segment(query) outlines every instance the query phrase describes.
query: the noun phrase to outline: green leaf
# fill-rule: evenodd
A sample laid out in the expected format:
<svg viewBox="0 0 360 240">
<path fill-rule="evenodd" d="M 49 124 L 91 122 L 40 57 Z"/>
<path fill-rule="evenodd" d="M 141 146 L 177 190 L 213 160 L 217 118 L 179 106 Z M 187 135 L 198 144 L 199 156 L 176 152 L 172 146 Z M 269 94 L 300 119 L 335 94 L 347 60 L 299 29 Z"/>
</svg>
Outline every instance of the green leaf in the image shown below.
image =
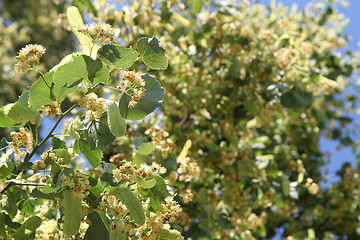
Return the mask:
<svg viewBox="0 0 360 240">
<path fill-rule="evenodd" d="M 193 13 L 197 14 L 200 13 L 202 7 L 204 2 L 204 0 L 194 0 L 193 3 L 192 7 Z"/>
<path fill-rule="evenodd" d="M 138 167 L 140 167 L 141 164 L 146 163 L 149 158 L 150 157 L 139 154 L 136 154 L 132 161 L 133 161 L 134 165 Z"/>
<path fill-rule="evenodd" d="M 62 66 L 73 61 L 73 56 L 74 54 L 72 53 L 67 55 L 59 62 L 61 63 L 59 63 L 49 70 L 49 72 L 56 72 L 57 69 Z"/>
<path fill-rule="evenodd" d="M 172 229 L 170 230 L 166 229 L 162 229 L 160 233 L 159 238 L 170 240 L 182 240 L 183 238 L 180 232 L 176 230 Z"/>
<path fill-rule="evenodd" d="M 109 186 L 117 186 L 120 184 L 118 183 L 113 182 L 113 173 L 112 171 L 117 168 L 116 167 L 114 164 L 110 163 L 108 163 L 102 162 L 103 167 L 104 169 L 104 173 L 102 174 L 100 178 L 101 180 L 102 181 L 107 183 L 111 185 Z"/>
<path fill-rule="evenodd" d="M 144 155 L 148 155 L 153 152 L 154 148 L 155 150 L 155 146 L 152 142 L 148 142 L 146 143 L 145 143 L 139 146 L 139 149 L 137 150 L 137 154 Z"/>
<path fill-rule="evenodd" d="M 53 81 L 55 85 L 54 88 L 54 93 L 55 97 L 60 97 L 60 100 L 63 100 L 67 94 L 76 90 L 79 83 L 84 79 L 88 80 L 91 84 L 95 84 L 101 82 L 108 83 L 110 75 L 108 69 L 103 65 L 101 61 L 96 61 L 85 55 L 77 56 L 73 55 L 73 61 L 69 63 L 63 65 L 58 68 L 54 75 Z"/>
<path fill-rule="evenodd" d="M 134 63 L 138 57 L 138 55 L 131 47 L 129 48 L 124 47 L 120 45 L 115 44 L 113 45 L 105 45 L 101 47 L 98 51 L 98 54 L 101 60 L 106 64 L 114 67 L 120 69 L 127 69 L 131 67 Z"/>
<path fill-rule="evenodd" d="M 88 218 L 91 222 L 91 224 L 87 230 L 84 237 L 84 240 L 109 240 L 109 233 L 103 220 L 100 214 L 96 211 L 91 211 L 87 216 Z"/>
<path fill-rule="evenodd" d="M 154 179 L 157 181 L 156 182 L 155 186 L 149 189 L 147 193 L 148 197 L 150 197 L 150 204 L 152 208 L 156 210 L 159 208 L 160 204 L 164 203 L 164 200 L 166 197 L 171 195 L 168 191 L 164 180 L 162 177 L 154 175 L 155 176 L 152 176 L 148 179 Z"/>
<path fill-rule="evenodd" d="M 59 163 L 62 165 L 66 165 L 72 162 L 72 158 L 70 154 L 66 148 L 61 148 L 63 149 L 54 149 L 53 151 L 56 155 L 59 158 L 63 158 L 63 162 Z"/>
<path fill-rule="evenodd" d="M 24 222 L 21 226 L 12 237 L 16 240 L 23 240 L 30 236 L 41 224 L 41 218 L 38 216 L 33 216 Z M 29 231 L 26 231 L 27 230 Z"/>
<path fill-rule="evenodd" d="M 99 121 L 96 121 L 86 118 L 83 123 L 86 127 L 83 132 L 84 134 L 84 138 L 87 140 L 89 145 L 92 150 L 99 146 L 106 146 L 113 142 L 116 138 L 112 133 L 109 128 L 107 120 L 107 114 L 104 114 L 100 119 Z"/>
<path fill-rule="evenodd" d="M 79 139 L 75 141 L 74 146 L 74 151 L 77 153 L 83 153 L 90 163 L 93 168 L 95 168 L 99 166 L 101 162 L 102 156 L 103 158 L 103 153 L 101 149 L 99 148 L 94 149 L 96 150 L 91 150 L 90 146 L 89 145 L 85 140 Z"/>
<path fill-rule="evenodd" d="M 15 165 L 13 162 L 8 160 L 9 161 L 7 161 L 3 164 L 1 165 L 0 170 L 0 179 L 2 179 L 6 177 L 11 173 L 12 173 L 13 169 L 14 169 Z"/>
<path fill-rule="evenodd" d="M 80 137 L 79 131 L 84 127 L 82 122 L 77 118 L 73 120 L 70 124 L 68 130 L 68 132 L 70 136 L 71 137 L 75 139 L 79 139 Z"/>
<path fill-rule="evenodd" d="M 290 181 L 289 181 L 287 176 L 284 174 L 282 174 L 282 189 L 285 196 L 289 196 L 290 190 Z"/>
<path fill-rule="evenodd" d="M 144 37 L 146 38 L 141 38 L 137 43 L 136 45 L 141 57 L 143 61 L 146 66 L 152 69 L 158 70 L 162 70 L 166 69 L 168 64 L 168 60 L 166 56 L 165 55 L 165 49 L 161 48 L 159 40 L 155 37 L 151 38 L 148 38 Z"/>
<path fill-rule="evenodd" d="M 139 200 L 130 189 L 130 188 L 125 187 L 121 187 L 119 188 L 112 188 L 109 193 L 119 198 L 122 203 L 125 204 L 130 213 L 131 216 L 137 224 L 141 225 L 145 223 L 145 217 L 144 210 Z"/>
<path fill-rule="evenodd" d="M 294 89 L 285 93 L 280 97 L 280 101 L 281 103 L 284 107 L 293 108 L 299 108 L 309 106 L 312 102 L 312 94 L 313 93 L 304 91 Z"/>
<path fill-rule="evenodd" d="M 53 90 L 54 86 L 53 81 L 54 72 L 50 72 L 42 76 L 40 76 L 38 80 L 29 88 L 29 105 L 31 109 L 35 109 L 36 110 L 41 109 L 43 105 L 50 105 L 54 103 L 56 99 L 54 95 Z"/>
<path fill-rule="evenodd" d="M 154 187 L 156 183 L 156 179 L 152 178 L 154 179 L 146 180 L 139 177 L 137 177 L 136 180 L 137 184 L 141 187 L 145 189 L 148 189 Z"/>
<path fill-rule="evenodd" d="M 6 236 L 5 227 L 5 216 L 4 214 L 0 212 L 0 236 L 4 237 Z"/>
<path fill-rule="evenodd" d="M 91 0 L 81 0 L 84 5 L 93 13 L 96 18 L 97 16 L 97 10 L 95 6 L 94 5 Z"/>
<path fill-rule="evenodd" d="M 108 104 L 107 115 L 107 120 L 109 128 L 112 134 L 117 137 L 121 137 L 121 136 L 125 135 L 126 131 L 126 124 L 125 120 L 121 115 L 119 111 L 119 109 L 116 103 L 112 101 L 112 102 Z"/>
<path fill-rule="evenodd" d="M 18 100 L 15 104 L 11 106 L 10 110 L 8 111 L 7 116 L 12 120 L 18 122 L 27 122 L 36 123 L 40 120 L 40 116 L 38 112 L 34 110 L 29 108 L 28 104 L 29 96 L 29 92 L 27 91 L 22 93 L 22 94 Z"/>
<path fill-rule="evenodd" d="M 56 196 L 56 188 L 55 188 L 44 186 L 45 187 L 40 187 L 34 188 L 31 194 L 31 196 L 37 198 L 50 199 L 54 199 Z"/>
<path fill-rule="evenodd" d="M 0 108 L 0 127 L 5 128 L 19 126 L 23 125 L 25 123 L 19 123 L 10 119 L 7 115 L 7 114 L 10 109 L 14 104 L 9 104 Z"/>
<path fill-rule="evenodd" d="M 142 119 L 152 112 L 158 107 L 163 108 L 162 102 L 163 96 L 163 89 L 159 82 L 152 76 L 148 74 L 143 74 L 142 77 L 147 85 L 145 85 L 146 91 L 145 96 L 140 100 L 138 100 L 137 106 L 133 108 L 129 108 L 128 105 L 131 99 L 127 94 L 123 94 L 119 102 L 119 106 L 120 112 L 123 117 L 128 120 L 137 121 Z"/>
<path fill-rule="evenodd" d="M 92 39 L 90 36 L 79 31 L 80 28 L 85 25 L 82 19 L 82 17 L 77 8 L 73 6 L 71 6 L 67 9 L 67 13 L 66 13 L 69 24 L 72 31 L 75 35 L 79 41 L 82 48 L 82 52 L 86 55 L 91 56 L 95 59 L 96 57 L 96 53 L 98 49 L 98 47 L 94 42 L 93 44 Z"/>
<path fill-rule="evenodd" d="M 57 149 L 66 148 L 66 146 L 65 142 L 61 140 L 55 136 L 53 136 L 52 139 L 51 144 L 53 149 Z"/>
<path fill-rule="evenodd" d="M 79 230 L 81 223 L 81 213 L 82 201 L 81 199 L 77 197 L 72 195 L 73 190 L 66 190 L 63 192 L 64 206 L 65 212 L 64 217 L 63 230 L 65 234 L 65 235 L 70 236 L 75 235 Z"/>
</svg>

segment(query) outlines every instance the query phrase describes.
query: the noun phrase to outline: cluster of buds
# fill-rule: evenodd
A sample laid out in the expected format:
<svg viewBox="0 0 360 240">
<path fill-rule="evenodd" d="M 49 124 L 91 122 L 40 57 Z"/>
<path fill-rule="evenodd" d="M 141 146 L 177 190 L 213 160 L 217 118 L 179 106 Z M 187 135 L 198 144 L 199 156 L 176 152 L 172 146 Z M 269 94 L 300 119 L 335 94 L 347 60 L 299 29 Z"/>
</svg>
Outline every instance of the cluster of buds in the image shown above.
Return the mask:
<svg viewBox="0 0 360 240">
<path fill-rule="evenodd" d="M 165 168 L 158 164 L 154 162 L 150 165 L 145 164 L 141 164 L 139 169 L 138 167 L 138 169 L 134 166 L 132 162 L 126 161 L 124 160 L 122 165 L 118 168 L 113 170 L 114 178 L 114 182 L 119 182 L 124 179 L 130 177 L 134 176 L 138 176 L 142 178 L 148 178 L 154 175 L 158 175 L 167 173 L 166 172 L 166 168 Z"/>
<path fill-rule="evenodd" d="M 128 237 L 132 238 L 137 237 L 136 239 L 144 239 L 148 240 L 153 239 L 153 240 L 158 239 L 158 237 L 165 225 L 176 220 L 178 214 L 182 212 L 182 209 L 178 203 L 170 196 L 166 197 L 164 203 L 159 205 L 160 211 L 156 212 L 157 213 L 150 212 L 146 217 L 145 223 L 142 225 L 136 225 L 131 219 L 126 206 L 116 197 L 112 195 L 108 195 L 103 196 L 98 208 L 96 209 L 99 211 L 104 211 L 105 208 L 113 209 L 116 215 L 111 226 L 112 229 L 119 228 L 123 230 L 122 233 Z"/>
<path fill-rule="evenodd" d="M 57 102 L 55 102 L 51 105 L 45 105 L 41 106 L 45 109 L 40 109 L 39 112 L 40 114 L 45 113 L 46 116 L 49 116 L 54 117 L 60 114 L 61 112 L 60 104 Z"/>
<path fill-rule="evenodd" d="M 120 86 L 117 86 L 117 90 L 119 91 L 125 88 L 125 93 L 132 97 L 128 105 L 129 108 L 135 108 L 138 102 L 137 101 L 142 99 L 145 96 L 146 90 L 145 86 L 146 84 L 144 80 L 140 74 L 135 72 L 136 71 L 124 71 L 123 74 L 123 78 L 121 82 L 120 81 Z"/>
<path fill-rule="evenodd" d="M 200 169 L 197 165 L 197 162 L 194 160 L 192 160 L 188 157 L 183 158 L 185 159 L 181 159 L 179 169 L 178 167 L 177 171 L 179 175 L 179 180 L 188 182 L 192 180 L 193 179 L 198 177 L 200 173 Z"/>
<path fill-rule="evenodd" d="M 307 178 L 306 180 L 305 187 L 309 190 L 310 194 L 314 195 L 318 193 L 319 191 L 319 185 L 317 183 L 313 182 L 313 179 L 311 178 Z"/>
<path fill-rule="evenodd" d="M 65 160 L 62 158 L 57 157 L 55 153 L 53 152 L 43 152 L 45 153 L 41 154 L 41 159 L 39 160 L 34 161 L 33 166 L 32 164 L 32 169 L 34 172 L 35 174 L 39 169 L 45 169 L 47 165 L 46 166 L 45 160 L 49 159 L 53 161 L 55 161 L 59 164 L 60 164 Z"/>
<path fill-rule="evenodd" d="M 91 23 L 93 24 L 82 26 L 79 30 L 79 32 L 81 32 L 85 34 L 89 34 L 94 38 L 93 42 L 96 43 L 100 42 L 101 43 L 110 43 L 115 41 L 114 34 L 116 33 L 110 24 L 105 24 Z"/>
<path fill-rule="evenodd" d="M 168 153 L 172 151 L 174 149 L 175 145 L 172 139 L 168 138 L 169 134 L 167 131 L 159 129 L 158 127 L 153 127 L 153 126 L 145 131 L 145 135 L 147 135 L 151 137 L 151 140 L 155 145 L 160 147 L 161 151 L 163 156 L 166 157 Z"/>
<path fill-rule="evenodd" d="M 151 165 L 143 164 L 140 165 L 140 168 L 137 169 L 133 164 L 133 163 L 129 161 L 123 160 L 122 164 L 116 169 L 113 170 L 113 181 L 117 183 L 125 179 L 131 179 L 135 177 L 136 176 L 138 176 L 142 178 L 149 178 L 150 176 L 164 174 L 166 173 L 166 168 L 165 168 L 158 164 L 154 162 Z"/>
<path fill-rule="evenodd" d="M 276 66 L 277 66 L 281 69 L 288 69 L 294 67 L 296 64 L 299 56 L 299 52 L 295 49 L 287 48 L 283 48 L 275 52 L 274 53 L 274 59 Z"/>
<path fill-rule="evenodd" d="M 183 201 L 185 204 L 193 201 L 194 194 L 193 193 L 191 189 L 185 189 L 187 190 L 183 190 L 181 193 L 181 197 L 183 198 Z"/>
<path fill-rule="evenodd" d="M 15 69 L 19 71 L 23 71 L 23 72 L 29 67 L 31 67 L 37 64 L 39 64 L 40 57 L 41 57 L 45 54 L 46 50 L 43 46 L 35 44 L 30 44 L 25 46 L 25 47 L 21 49 L 17 57 L 16 58 L 20 61 L 15 65 Z"/>
<path fill-rule="evenodd" d="M 62 183 L 64 186 L 68 186 L 73 190 L 72 195 L 73 197 L 77 197 L 81 199 L 85 198 L 84 197 L 84 193 L 82 192 L 86 191 L 86 195 L 90 194 L 90 192 L 89 192 L 92 188 L 89 181 L 87 176 L 84 175 L 80 172 L 76 172 L 74 173 L 69 175 L 68 177 L 64 174 L 63 173 L 60 177 L 60 180 L 64 182 Z M 66 183 L 65 181 L 70 179 L 67 179 L 70 178 L 71 183 Z"/>
<path fill-rule="evenodd" d="M 25 128 L 21 128 L 20 127 L 19 132 L 11 132 L 11 136 L 13 140 L 12 143 L 13 149 L 14 147 L 14 154 L 17 156 L 21 157 L 25 157 L 27 153 L 30 153 L 33 149 L 33 141 L 32 134 L 26 131 Z M 23 151 L 20 149 L 22 145 L 23 146 L 27 149 L 24 151 Z"/>
<path fill-rule="evenodd" d="M 104 99 L 102 98 L 98 98 L 98 96 L 94 93 L 89 93 L 82 98 L 79 103 L 80 107 L 86 110 L 87 112 L 87 117 L 93 120 L 101 118 L 104 113 L 107 109 L 107 106 Z"/>
</svg>

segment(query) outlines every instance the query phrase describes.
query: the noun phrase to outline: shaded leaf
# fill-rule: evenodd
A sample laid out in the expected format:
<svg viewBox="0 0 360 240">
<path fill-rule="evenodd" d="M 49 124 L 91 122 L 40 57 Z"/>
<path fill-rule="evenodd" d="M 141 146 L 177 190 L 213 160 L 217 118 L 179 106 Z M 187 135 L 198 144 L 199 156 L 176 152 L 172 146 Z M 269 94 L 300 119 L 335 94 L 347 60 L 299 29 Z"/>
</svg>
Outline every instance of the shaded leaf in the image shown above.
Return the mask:
<svg viewBox="0 0 360 240">
<path fill-rule="evenodd" d="M 11 161 L 6 161 L 5 163 L 1 165 L 0 170 L 0 179 L 7 177 L 11 172 L 12 174 L 13 168 L 14 170 L 15 164 Z"/>
<path fill-rule="evenodd" d="M 56 188 L 55 188 L 44 186 L 45 187 L 40 187 L 34 188 L 31 194 L 31 196 L 37 198 L 50 199 L 54 199 L 56 196 Z"/>
<path fill-rule="evenodd" d="M 104 114 L 100 119 L 99 121 L 96 121 L 86 118 L 83 123 L 86 126 L 83 132 L 84 137 L 88 142 L 90 146 L 91 150 L 93 150 L 99 146 L 106 146 L 112 143 L 115 139 L 116 138 L 112 133 L 109 128 L 107 120 L 107 114 Z"/>
<path fill-rule="evenodd" d="M 158 107 L 163 108 L 162 102 L 163 96 L 163 89 L 159 82 L 152 76 L 148 74 L 144 74 L 142 77 L 146 83 L 145 87 L 146 89 L 146 93 L 144 97 L 140 100 L 138 100 L 137 106 L 133 108 L 129 108 L 128 105 L 131 99 L 127 94 L 123 94 L 119 102 L 119 107 L 121 115 L 126 119 L 134 121 L 140 120 L 144 118 Z"/>
<path fill-rule="evenodd" d="M 103 220 L 100 214 L 96 211 L 91 211 L 87 216 L 88 218 L 91 222 L 91 224 L 87 230 L 84 237 L 84 240 L 109 240 L 109 233 Z"/>
<path fill-rule="evenodd" d="M 122 187 L 118 188 L 112 188 L 109 192 L 109 194 L 113 195 L 120 199 L 121 202 L 126 205 L 126 206 L 129 211 L 131 216 L 137 224 L 141 225 L 145 223 L 145 217 L 144 210 L 139 200 L 130 189 L 130 188 L 125 187 Z"/>
<path fill-rule="evenodd" d="M 23 240 L 30 236 L 41 224 L 41 218 L 38 216 L 32 216 L 32 217 L 25 221 L 21 226 L 12 237 L 16 240 Z M 27 230 L 29 231 L 26 231 Z"/>
<path fill-rule="evenodd" d="M 103 158 L 103 153 L 101 149 L 99 148 L 92 150 L 91 149 L 89 145 L 85 140 L 79 139 L 75 141 L 74 146 L 74 151 L 77 153 L 83 153 L 90 163 L 93 168 L 95 168 L 99 166 L 101 162 L 102 156 Z"/>
<path fill-rule="evenodd" d="M 285 107 L 292 108 L 299 108 L 309 106 L 312 102 L 312 93 L 299 90 L 292 90 L 283 94 L 280 99 L 281 104 Z"/>
</svg>

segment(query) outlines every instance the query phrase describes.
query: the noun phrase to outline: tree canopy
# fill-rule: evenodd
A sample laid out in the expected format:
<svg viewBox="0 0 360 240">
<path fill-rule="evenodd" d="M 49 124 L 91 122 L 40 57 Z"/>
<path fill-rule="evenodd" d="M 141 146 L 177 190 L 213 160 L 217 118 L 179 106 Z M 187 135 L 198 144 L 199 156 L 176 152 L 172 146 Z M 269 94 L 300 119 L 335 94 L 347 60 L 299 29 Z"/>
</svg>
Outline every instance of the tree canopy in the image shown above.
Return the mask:
<svg viewBox="0 0 360 240">
<path fill-rule="evenodd" d="M 311 3 L 303 10 L 287 7 L 273 0 L 269 6 L 247 1 L 152 1 L 146 0 L 117 3 L 110 1 L 29 1 L 28 8 L 19 7 L 20 1 L 3 1 L 0 30 L 3 43 L 0 47 L 0 81 L 6 94 L 1 96 L 0 122 L 3 148 L 0 160 L 1 193 L 0 212 L 0 236 L 18 239 L 139 239 L 269 239 L 282 227 L 284 239 L 359 239 L 359 191 L 360 187 L 359 170 L 346 163 L 337 173 L 341 180 L 326 188 L 320 184 L 328 178 L 319 170 L 331 159 L 320 148 L 319 141 L 322 136 L 338 141 L 340 146 L 358 147 L 348 112 L 356 111 L 357 95 L 342 95 L 347 86 L 352 84 L 350 76 L 359 69 L 358 54 L 347 49 L 348 36 L 342 32 L 348 21 L 337 10 L 341 1 L 328 0 Z M 42 132 L 45 115 L 56 117 L 56 125 Z M 62 130 L 55 135 L 55 127 L 62 124 Z M 29 68 L 36 71 L 23 71 Z"/>
</svg>

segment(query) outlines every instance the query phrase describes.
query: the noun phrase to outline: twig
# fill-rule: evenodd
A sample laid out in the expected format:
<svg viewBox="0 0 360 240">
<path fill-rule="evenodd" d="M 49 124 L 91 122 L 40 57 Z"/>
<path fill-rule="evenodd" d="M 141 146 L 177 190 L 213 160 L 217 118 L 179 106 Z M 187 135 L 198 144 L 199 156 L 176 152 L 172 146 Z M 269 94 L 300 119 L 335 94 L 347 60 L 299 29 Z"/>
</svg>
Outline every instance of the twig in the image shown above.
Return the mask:
<svg viewBox="0 0 360 240">
<path fill-rule="evenodd" d="M 45 138 L 37 145 L 36 145 L 31 153 L 25 157 L 24 162 L 24 163 L 29 161 L 37 151 L 49 138 L 53 136 L 53 133 L 58 125 L 59 125 L 62 119 L 76 107 L 77 107 L 78 103 L 76 103 L 60 116 L 56 122 L 53 127 Z M 0 193 L 2 194 L 14 184 L 13 182 L 8 182 L 6 186 L 2 189 Z M 101 84 L 102 83 L 97 83 L 86 92 L 85 95 L 89 93 Z M 20 169 L 17 173 L 17 176 L 23 171 L 21 170 Z"/>
</svg>

